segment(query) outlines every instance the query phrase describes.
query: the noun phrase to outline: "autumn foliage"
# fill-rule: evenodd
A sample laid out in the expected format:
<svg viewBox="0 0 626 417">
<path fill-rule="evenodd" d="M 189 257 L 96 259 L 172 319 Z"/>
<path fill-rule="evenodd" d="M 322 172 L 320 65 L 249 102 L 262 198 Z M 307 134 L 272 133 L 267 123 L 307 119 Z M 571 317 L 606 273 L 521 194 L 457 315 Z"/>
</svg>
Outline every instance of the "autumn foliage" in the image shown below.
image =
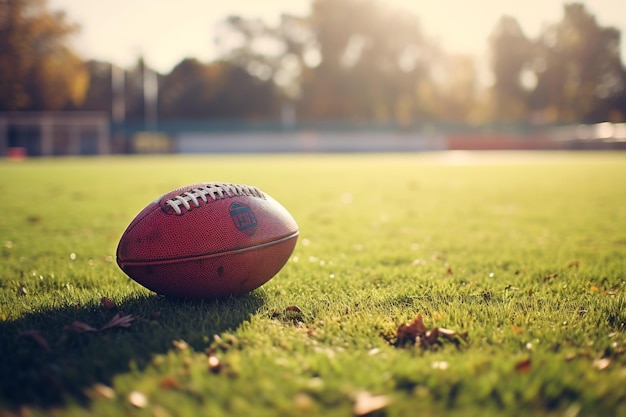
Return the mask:
<svg viewBox="0 0 626 417">
<path fill-rule="evenodd" d="M 469 124 L 500 123 L 544 124 L 605 121 L 620 122 L 626 118 L 626 74 L 620 55 L 620 32 L 617 28 L 601 26 L 589 9 L 579 3 L 565 4 L 561 21 L 548 25 L 534 38 L 526 35 L 514 17 L 502 16 L 494 25 L 488 44 L 489 54 L 487 66 L 474 56 L 445 52 L 422 27 L 419 16 L 393 9 L 383 2 L 374 0 L 314 0 L 308 16 L 283 15 L 279 23 L 271 25 L 259 20 L 233 16 L 225 17 L 218 38 L 240 39 L 219 49 L 221 54 L 212 62 L 201 62 L 193 57 L 185 58 L 167 74 L 157 74 L 159 120 L 278 120 L 285 105 L 291 106 L 301 121 L 334 120 L 393 124 L 406 127 L 427 123 Z M 68 47 L 68 38 L 78 31 L 62 12 L 50 11 L 43 0 L 0 1 L 0 110 L 93 110 L 111 112 L 115 98 L 112 89 L 114 71 L 124 71 L 124 95 L 126 121 L 142 120 L 145 112 L 144 77 L 153 71 L 141 57 L 134 68 L 116 69 L 109 63 L 80 58 Z M 488 67 L 491 83 L 484 83 L 483 67 Z"/>
</svg>

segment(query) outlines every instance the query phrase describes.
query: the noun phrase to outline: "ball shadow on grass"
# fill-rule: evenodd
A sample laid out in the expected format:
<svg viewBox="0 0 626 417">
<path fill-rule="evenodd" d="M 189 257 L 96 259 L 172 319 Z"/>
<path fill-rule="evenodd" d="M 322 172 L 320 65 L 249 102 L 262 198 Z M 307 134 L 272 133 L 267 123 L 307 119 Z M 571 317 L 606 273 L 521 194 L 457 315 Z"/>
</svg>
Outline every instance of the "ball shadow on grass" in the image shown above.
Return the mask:
<svg viewBox="0 0 626 417">
<path fill-rule="evenodd" d="M 265 302 L 262 293 L 250 293 L 240 296 L 210 300 L 176 300 L 154 295 L 147 295 L 121 301 L 115 308 L 107 309 L 101 306 L 76 307 L 68 306 L 28 314 L 17 320 L 4 322 L 0 328 L 0 386 L 1 390 L 0 408 L 28 405 L 42 407 L 58 406 L 68 401 L 88 403 L 85 390 L 97 383 L 111 384 L 115 375 L 127 372 L 135 368 L 143 369 L 155 354 L 162 354 L 174 349 L 172 341 L 183 339 L 193 350 L 202 351 L 210 346 L 214 335 L 234 330 L 259 310 Z M 75 322 L 81 322 L 99 330 L 118 313 L 135 317 L 129 328 L 112 328 L 100 331 L 77 332 L 68 328 Z M 33 333 L 41 335 L 42 339 L 37 340 Z"/>
</svg>

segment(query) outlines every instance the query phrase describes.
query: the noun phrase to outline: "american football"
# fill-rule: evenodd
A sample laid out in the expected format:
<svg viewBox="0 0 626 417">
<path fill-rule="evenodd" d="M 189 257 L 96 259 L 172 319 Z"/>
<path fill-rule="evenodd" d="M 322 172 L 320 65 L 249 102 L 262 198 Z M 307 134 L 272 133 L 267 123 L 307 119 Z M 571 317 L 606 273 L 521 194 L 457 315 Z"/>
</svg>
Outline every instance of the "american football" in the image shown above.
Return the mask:
<svg viewBox="0 0 626 417">
<path fill-rule="evenodd" d="M 123 233 L 117 248 L 117 263 L 126 274 L 141 285 L 159 294 L 177 298 L 212 298 L 244 293 L 254 290 L 268 281 L 284 266 L 294 249 L 299 232 L 297 224 L 291 214 L 278 202 L 255 187 L 238 184 L 210 182 L 194 184 L 174 190 L 153 201 L 138 214 Z"/>
</svg>

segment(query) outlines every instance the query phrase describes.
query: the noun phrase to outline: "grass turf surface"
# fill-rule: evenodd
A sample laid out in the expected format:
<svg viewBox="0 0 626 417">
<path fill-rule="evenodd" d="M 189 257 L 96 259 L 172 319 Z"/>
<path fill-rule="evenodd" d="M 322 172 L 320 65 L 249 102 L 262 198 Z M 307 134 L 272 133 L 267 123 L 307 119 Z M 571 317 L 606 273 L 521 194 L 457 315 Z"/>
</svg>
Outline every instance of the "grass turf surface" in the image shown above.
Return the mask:
<svg viewBox="0 0 626 417">
<path fill-rule="evenodd" d="M 77 415 L 345 416 L 372 411 L 373 415 L 626 415 L 626 301 L 626 153 L 502 153 L 494 152 L 385 155 L 291 155 L 168 157 L 32 160 L 21 163 L 1 163 L 0 272 L 0 410 L 30 414 Z M 114 254 L 119 236 L 135 215 L 158 195 L 188 183 L 219 180 L 256 185 L 282 203 L 298 220 L 302 234 L 291 260 L 275 278 L 249 295 L 220 300 L 174 301 L 159 297 L 130 280 L 115 266 Z M 444 338 L 433 346 L 393 346 L 398 326 L 419 314 L 428 328 L 440 327 L 468 333 L 468 340 L 457 347 Z M 65 327 L 79 321 L 100 328 L 116 314 L 99 303 L 106 296 L 122 311 L 135 317 L 130 327 L 83 333 L 72 332 Z M 218 358 L 219 367 L 209 365 L 209 355 Z"/>
</svg>

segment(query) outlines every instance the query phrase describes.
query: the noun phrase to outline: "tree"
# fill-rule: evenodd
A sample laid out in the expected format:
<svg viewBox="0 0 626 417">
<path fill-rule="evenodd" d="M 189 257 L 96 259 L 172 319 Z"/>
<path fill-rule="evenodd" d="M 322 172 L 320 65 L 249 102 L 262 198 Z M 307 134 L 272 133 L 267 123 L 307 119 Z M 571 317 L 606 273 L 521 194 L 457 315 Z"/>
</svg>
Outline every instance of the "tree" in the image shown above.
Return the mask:
<svg viewBox="0 0 626 417">
<path fill-rule="evenodd" d="M 620 102 L 625 93 L 625 82 L 623 65 L 620 56 L 620 33 L 616 28 L 599 26 L 594 16 L 587 11 L 583 5 L 574 3 L 564 6 L 564 17 L 560 23 L 553 25 L 543 32 L 539 40 L 533 64 L 537 77 L 537 85 L 531 97 L 531 105 L 534 109 L 543 113 L 548 122 L 591 122 L 612 119 L 623 119 L 625 114 L 611 117 L 613 105 Z"/>
<path fill-rule="evenodd" d="M 524 34 L 516 19 L 509 16 L 503 16 L 499 21 L 489 39 L 491 52 L 491 62 L 494 79 L 492 90 L 493 107 L 492 116 L 495 121 L 504 122 L 518 122 L 528 120 L 528 109 L 527 105 L 530 86 L 524 85 L 524 75 L 528 74 L 533 52 L 532 43 Z"/>
<path fill-rule="evenodd" d="M 112 65 L 106 62 L 90 60 L 85 63 L 89 77 L 89 85 L 82 102 L 76 109 L 90 111 L 98 111 L 110 113 L 111 109 L 112 91 L 111 87 L 112 83 L 111 76 L 111 71 Z"/>
<path fill-rule="evenodd" d="M 391 8 L 387 5 L 373 0 L 315 0 L 310 21 L 319 46 L 320 65 L 308 70 L 310 74 L 303 85 L 301 108 L 315 118 L 340 118 L 358 120 L 396 121 L 404 124 L 419 120 L 436 119 L 440 92 L 432 73 L 442 60 L 442 53 L 423 34 L 417 17 L 409 13 Z"/>
<path fill-rule="evenodd" d="M 478 81 L 477 71 L 474 58 L 469 55 L 452 55 L 445 58 L 444 67 L 441 71 L 442 76 L 441 87 L 441 106 L 439 119 L 448 122 L 464 122 L 474 124 L 484 122 L 487 117 L 485 113 L 485 103 L 481 102 L 480 92 L 481 90 Z"/>
<path fill-rule="evenodd" d="M 247 20 L 237 16 L 228 16 L 221 28 L 222 35 L 218 35 L 218 44 L 220 39 L 225 38 L 232 40 L 229 46 L 223 51 L 221 59 L 234 65 L 245 69 L 251 74 L 262 80 L 272 80 L 288 98 L 294 99 L 299 96 L 301 77 L 304 68 L 310 65 L 311 54 L 316 54 L 317 43 L 314 35 L 311 30 L 308 18 L 284 14 L 276 27 L 269 26 L 260 19 Z"/>
<path fill-rule="evenodd" d="M 170 73 L 164 77 L 163 82 L 160 88 L 160 113 L 162 118 L 185 119 L 201 118 L 206 116 L 206 108 L 208 103 L 209 89 L 207 67 L 196 59 L 189 58 L 182 61 L 174 67 Z"/>
<path fill-rule="evenodd" d="M 227 22 L 230 29 L 241 40 L 237 46 L 224 55 L 224 59 L 241 67 L 263 79 L 271 79 L 296 103 L 300 118 L 319 119 L 334 119 L 409 123 L 416 119 L 427 119 L 435 117 L 439 92 L 430 70 L 442 57 L 440 51 L 423 35 L 417 17 L 394 9 L 376 0 L 313 0 L 311 15 L 305 17 L 283 16 L 278 26 L 270 27 L 257 20 L 250 21 L 237 17 L 230 17 Z"/>
<path fill-rule="evenodd" d="M 68 22 L 63 12 L 52 12 L 47 8 L 45 0 L 0 0 L 0 110 L 58 110 L 72 104 L 79 104 L 83 98 L 89 81 L 87 72 L 81 60 L 66 44 L 67 38 L 78 30 L 77 26 Z"/>
<path fill-rule="evenodd" d="M 194 58 L 189 58 L 182 61 L 168 74 L 163 77 L 161 84 L 159 98 L 160 118 L 179 119 L 264 119 L 277 118 L 280 100 L 271 81 L 264 81 L 251 75 L 242 68 L 233 64 L 219 61 L 208 64 L 204 64 Z"/>
</svg>

